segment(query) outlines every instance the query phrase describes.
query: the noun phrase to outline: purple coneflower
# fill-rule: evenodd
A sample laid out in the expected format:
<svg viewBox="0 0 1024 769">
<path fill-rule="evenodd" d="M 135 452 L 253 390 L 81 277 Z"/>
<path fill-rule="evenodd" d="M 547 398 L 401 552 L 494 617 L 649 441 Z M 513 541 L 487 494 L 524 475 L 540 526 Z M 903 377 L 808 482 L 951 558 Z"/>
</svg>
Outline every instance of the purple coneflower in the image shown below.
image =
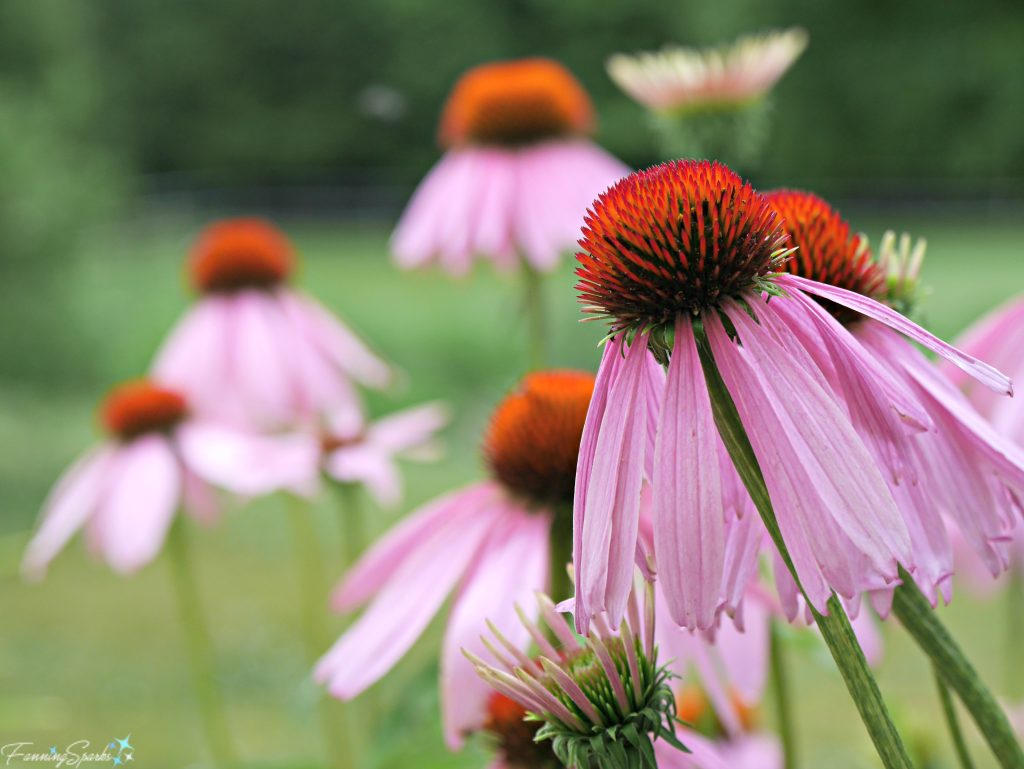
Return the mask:
<svg viewBox="0 0 1024 769">
<path fill-rule="evenodd" d="M 587 218 L 577 272 L 584 311 L 612 323 L 581 444 L 574 508 L 577 628 L 584 633 L 592 616 L 606 610 L 614 626 L 624 617 L 637 542 L 641 483 L 646 474 L 652 483 L 654 557 L 671 618 L 687 628 L 709 628 L 716 619 L 725 569 L 726 519 L 719 442 L 703 367 L 714 366 L 729 392 L 763 475 L 781 533 L 808 602 L 824 616 L 833 590 L 847 599 L 895 584 L 900 563 L 912 572 L 916 567 L 911 536 L 871 450 L 859 435 L 844 404 L 857 398 L 865 416 L 882 420 L 897 412 L 915 418 L 914 406 L 840 325 L 821 321 L 816 295 L 894 328 L 961 367 L 991 388 L 1010 394 L 1008 378 L 943 342 L 867 295 L 782 273 L 789 251 L 786 231 L 768 201 L 726 167 L 704 161 L 676 161 L 627 177 L 600 196 Z M 850 393 L 842 400 L 796 333 L 798 325 L 813 328 L 844 365 L 835 372 Z M 668 365 L 663 393 L 649 372 L 652 357 Z M 650 432 L 656 425 L 656 437 L 651 455 Z"/>
<path fill-rule="evenodd" d="M 317 421 L 328 411 L 359 413 L 360 405 L 352 382 L 379 389 L 391 382 L 391 370 L 359 338 L 312 298 L 287 285 L 297 260 L 294 248 L 282 232 L 260 219 L 234 219 L 215 222 L 201 234 L 188 259 L 188 277 L 200 297 L 167 338 L 153 362 L 152 375 L 158 381 L 185 394 L 196 415 L 262 429 L 280 429 Z"/>
<path fill-rule="evenodd" d="M 549 590 L 549 569 L 566 576 L 568 529 L 578 450 L 594 381 L 593 374 L 573 371 L 548 371 L 531 374 L 496 408 L 482 445 L 491 478 L 451 493 L 411 514 L 372 545 L 338 585 L 332 602 L 336 611 L 352 611 L 373 599 L 361 617 L 320 660 L 313 676 L 335 696 L 345 700 L 356 696 L 384 675 L 410 648 L 451 592 L 456 592 L 441 652 L 441 697 L 446 738 L 451 748 L 461 747 L 466 733 L 478 731 L 484 726 L 489 691 L 460 653 L 463 647 L 483 653 L 480 637 L 486 630 L 485 617 L 510 628 L 508 639 L 518 648 L 526 648 L 531 639 L 525 629 L 516 630 L 514 604 L 532 606 L 534 590 Z"/>
<path fill-rule="evenodd" d="M 455 276 L 469 272 L 475 257 L 487 258 L 500 268 L 513 268 L 523 260 L 533 270 L 546 273 L 557 266 L 561 253 L 573 247 L 580 234 L 580 222 L 588 204 L 603 189 L 629 172 L 627 167 L 588 139 L 595 127 L 594 108 L 584 88 L 564 66 L 550 59 L 534 58 L 479 65 L 463 75 L 452 90 L 441 117 L 439 142 L 447 151 L 417 189 L 393 234 L 392 247 L 398 265 L 407 269 L 434 263 Z"/>
<path fill-rule="evenodd" d="M 41 577 L 49 562 L 84 525 L 89 546 L 116 571 L 127 575 L 153 560 L 160 551 L 176 513 L 181 510 L 206 523 L 218 517 L 218 500 L 210 483 L 243 496 L 259 496 L 284 488 L 305 489 L 310 462 L 316 456 L 302 436 L 260 436 L 193 417 L 183 396 L 143 378 L 114 387 L 101 406 L 101 421 L 109 437 L 82 456 L 61 478 L 44 504 L 37 532 L 28 545 L 22 568 L 27 577 Z"/>
</svg>

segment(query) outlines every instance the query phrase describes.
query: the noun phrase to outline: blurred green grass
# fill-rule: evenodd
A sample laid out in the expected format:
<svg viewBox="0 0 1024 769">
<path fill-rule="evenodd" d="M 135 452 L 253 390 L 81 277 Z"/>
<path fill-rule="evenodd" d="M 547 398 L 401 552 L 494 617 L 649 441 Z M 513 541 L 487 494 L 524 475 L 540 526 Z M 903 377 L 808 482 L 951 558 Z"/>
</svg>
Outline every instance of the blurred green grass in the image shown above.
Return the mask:
<svg viewBox="0 0 1024 769">
<path fill-rule="evenodd" d="M 46 491 L 63 468 L 95 437 L 94 404 L 103 391 L 71 381 L 51 390 L 0 384 L 0 745 L 28 740 L 41 747 L 89 738 L 94 746 L 130 731 L 141 762 L 166 767 L 201 765 L 205 752 L 184 659 L 168 569 L 163 557 L 131 579 L 120 579 L 88 558 L 77 540 L 56 562 L 41 585 L 25 585 L 16 577 L 19 555 Z M 386 230 L 380 227 L 297 222 L 288 226 L 304 257 L 299 283 L 346 319 L 405 373 L 399 388 L 366 399 L 373 415 L 437 397 L 452 405 L 456 420 L 446 432 L 449 455 L 437 465 L 407 467 L 407 499 L 401 511 L 384 514 L 366 504 L 368 533 L 377 534 L 400 515 L 441 492 L 480 476 L 476 439 L 494 402 L 523 373 L 526 351 L 519 320 L 521 288 L 515 275 L 497 276 L 485 266 L 466 279 L 454 282 L 435 271 L 402 275 L 386 259 Z M 309 681 L 299 628 L 298 589 L 281 499 L 271 498 L 232 514 L 212 531 L 193 529 L 198 574 L 238 751 L 254 766 L 299 767 L 323 765 L 316 723 L 317 690 Z M 160 340 L 188 303 L 179 261 L 198 225 L 191 220 L 151 217 L 96 233 L 63 275 L 75 291 L 75 332 L 111 382 L 143 372 Z M 877 244 L 885 227 L 929 237 L 924 279 L 933 289 L 924 313 L 927 324 L 946 339 L 998 302 L 1024 289 L 1024 223 L 1009 218 L 901 215 L 887 221 L 854 213 L 852 222 Z M 443 746 L 437 712 L 436 658 L 443 616 L 391 675 L 355 704 L 368 767 L 484 767 L 487 754 L 477 745 L 454 757 Z M 806 768 L 837 769 L 876 766 L 865 732 L 834 668 L 820 647 L 793 649 L 801 762 Z M 921 766 L 954 766 L 937 707 L 929 667 L 897 626 L 885 627 L 888 650 L 878 679 Z M 548 283 L 553 364 L 595 369 L 602 329 L 594 324 L 579 324 L 569 261 Z M 1003 660 L 1003 624 L 998 600 L 978 604 L 961 591 L 943 614 L 987 678 L 999 689 Z M 315 511 L 332 578 L 340 572 L 339 539 L 330 498 L 323 498 Z M 992 765 L 976 734 L 970 733 L 979 768 Z M 341 621 L 332 617 L 332 632 L 341 631 Z"/>
</svg>

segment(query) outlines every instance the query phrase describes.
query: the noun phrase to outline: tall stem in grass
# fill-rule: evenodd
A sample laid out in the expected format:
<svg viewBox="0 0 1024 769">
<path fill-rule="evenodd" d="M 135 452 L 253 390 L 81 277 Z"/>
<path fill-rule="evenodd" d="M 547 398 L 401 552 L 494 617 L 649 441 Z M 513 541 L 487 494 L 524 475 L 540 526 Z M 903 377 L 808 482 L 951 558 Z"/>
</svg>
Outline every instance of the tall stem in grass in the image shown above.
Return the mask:
<svg viewBox="0 0 1024 769">
<path fill-rule="evenodd" d="M 784 632 L 778 620 L 772 619 L 770 625 L 770 661 L 778 720 L 779 732 L 784 752 L 784 769 L 796 769 L 796 750 L 793 726 L 793 718 L 789 687 L 789 680 L 784 647 Z"/>
<path fill-rule="evenodd" d="M 360 503 L 359 484 L 331 481 L 336 493 L 339 530 L 341 537 L 341 550 L 344 570 L 350 568 L 361 555 L 365 542 L 363 511 Z"/>
<path fill-rule="evenodd" d="M 1024 645 L 1024 565 L 1013 560 L 1009 575 L 1009 582 L 1006 592 L 1006 619 L 1005 664 L 1006 696 L 1015 699 L 1024 696 L 1024 663 L 1021 658 L 1021 650 Z"/>
<path fill-rule="evenodd" d="M 929 657 L 938 674 L 959 696 L 1001 765 L 1005 769 L 1024 769 L 1024 755 L 1003 710 L 918 588 L 912 577 L 901 567 L 899 572 L 903 583 L 895 589 L 892 611 L 919 646 Z"/>
<path fill-rule="evenodd" d="M 973 769 L 973 764 L 966 746 L 960 727 L 954 704 L 947 685 L 937 668 L 933 668 L 936 683 L 948 728 L 962 769 Z"/>
<path fill-rule="evenodd" d="M 186 650 L 191 669 L 202 722 L 209 748 L 215 764 L 221 769 L 227 769 L 237 764 L 233 749 L 222 698 L 217 685 L 210 636 L 201 609 L 196 582 L 190 564 L 188 534 L 184 519 L 180 515 L 175 517 L 168 534 L 167 547 L 174 587 L 177 594 Z"/>
<path fill-rule="evenodd" d="M 833 595 L 827 602 L 828 616 L 822 615 L 811 607 L 814 618 L 845 682 L 878 753 L 886 769 L 911 769 L 911 763 L 845 612 L 837 597 Z M 782 558 L 798 585 L 800 581 L 782 537 L 760 468 L 733 401 L 718 371 L 705 339 L 698 346 L 710 396 L 715 423 L 736 468 Z"/>
<path fill-rule="evenodd" d="M 330 640 L 326 623 L 327 602 L 325 572 L 312 508 L 308 502 L 294 495 L 288 495 L 288 513 L 300 591 L 300 619 L 308 663 L 312 666 L 329 647 Z M 350 769 L 357 766 L 356 752 L 349 725 L 349 708 L 325 696 L 319 696 L 318 705 L 321 730 L 330 765 L 334 769 Z"/>
<path fill-rule="evenodd" d="M 524 300 L 523 309 L 526 319 L 528 334 L 528 361 L 531 369 L 543 368 L 547 363 L 547 314 L 544 295 L 544 276 L 539 272 L 524 258 L 522 262 L 522 271 L 524 278 Z"/>
</svg>

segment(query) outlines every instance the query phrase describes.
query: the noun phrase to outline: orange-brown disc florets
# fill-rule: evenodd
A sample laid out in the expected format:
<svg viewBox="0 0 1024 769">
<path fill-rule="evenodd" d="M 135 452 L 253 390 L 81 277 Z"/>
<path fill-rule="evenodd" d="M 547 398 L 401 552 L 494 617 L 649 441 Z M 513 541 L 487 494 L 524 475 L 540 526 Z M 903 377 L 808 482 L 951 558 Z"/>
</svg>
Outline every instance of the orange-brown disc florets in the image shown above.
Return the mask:
<svg viewBox="0 0 1024 769">
<path fill-rule="evenodd" d="M 775 214 L 761 195 L 724 165 L 703 160 L 674 161 L 625 177 L 600 196 L 588 213 L 580 246 L 577 288 L 585 311 L 613 319 L 617 328 L 640 322 L 670 322 L 679 314 L 696 313 L 723 298 L 755 287 L 761 278 L 781 268 L 786 238 Z"/>
<path fill-rule="evenodd" d="M 505 398 L 495 411 L 483 440 L 483 454 L 494 476 L 509 490 L 537 503 L 552 504 L 571 502 L 573 498 L 577 460 L 584 425 L 594 385 L 594 375 L 585 372 L 571 371 L 548 371 L 531 374 L 524 379 L 519 387 Z"/>
<path fill-rule="evenodd" d="M 822 199 L 812 193 L 782 189 L 764 195 L 790 236 L 789 246 L 797 248 L 786 265 L 787 270 L 796 275 L 879 299 L 886 292 L 886 275 L 874 259 L 864 239 L 858 234 L 851 235 L 849 224 Z M 849 322 L 861 317 L 858 313 L 831 302 L 821 301 L 841 322 Z"/>
<path fill-rule="evenodd" d="M 542 57 L 486 64 L 474 68 L 463 75 L 455 85 L 443 110 L 439 131 L 439 141 L 444 148 L 467 143 L 514 144 L 526 143 L 550 137 L 590 133 L 594 127 L 594 113 L 590 97 L 570 71 L 557 62 Z"/>
<path fill-rule="evenodd" d="M 484 729 L 494 741 L 504 760 L 502 764 L 510 769 L 555 769 L 562 766 L 552 749 L 550 740 L 535 742 L 534 737 L 544 722 L 523 720 L 527 712 L 520 704 L 495 691 L 488 700 L 487 719 Z"/>
<path fill-rule="evenodd" d="M 103 426 L 112 434 L 125 439 L 131 439 L 144 433 L 169 429 L 186 416 L 186 401 L 180 394 L 158 386 L 145 378 L 120 384 L 109 393 L 101 406 L 100 415 Z"/>
<path fill-rule="evenodd" d="M 216 221 L 202 232 L 189 257 L 188 270 L 193 285 L 200 293 L 228 292 L 251 287 L 270 287 L 281 283 L 291 274 L 295 261 L 294 249 L 285 235 L 268 222 L 253 217 Z"/>
</svg>

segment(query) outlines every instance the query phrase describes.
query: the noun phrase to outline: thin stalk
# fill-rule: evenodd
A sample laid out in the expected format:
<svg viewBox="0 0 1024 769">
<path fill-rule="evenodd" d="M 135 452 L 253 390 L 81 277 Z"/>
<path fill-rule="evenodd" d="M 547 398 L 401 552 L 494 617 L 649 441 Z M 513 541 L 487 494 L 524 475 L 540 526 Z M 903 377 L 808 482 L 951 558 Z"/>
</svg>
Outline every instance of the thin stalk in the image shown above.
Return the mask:
<svg viewBox="0 0 1024 769">
<path fill-rule="evenodd" d="M 911 769 L 911 763 L 848 619 L 837 597 L 833 595 L 827 603 L 828 616 L 821 615 L 811 606 L 811 611 L 853 699 L 884 766 L 888 769 Z M 733 401 L 704 342 L 698 347 L 710 395 L 715 423 L 735 466 L 783 560 L 799 587 L 800 581 L 782 537 L 761 471 Z"/>
<path fill-rule="evenodd" d="M 901 566 L 900 575 L 903 583 L 894 590 L 893 613 L 931 660 L 936 670 L 950 687 L 957 693 L 1001 765 L 1005 769 L 1024 769 L 1024 755 L 1003 710 L 934 611 L 909 574 Z"/>
<path fill-rule="evenodd" d="M 550 596 L 556 604 L 571 597 L 574 591 L 568 572 L 567 565 L 572 561 L 573 531 L 572 507 L 567 505 L 563 508 L 556 509 L 550 536 L 550 557 L 551 563 L 550 586 Z"/>
<path fill-rule="evenodd" d="M 793 716 L 790 697 L 788 674 L 784 651 L 784 636 L 779 622 L 773 618 L 770 624 L 770 654 L 771 674 L 773 679 L 779 730 L 784 752 L 784 769 L 796 769 L 796 746 L 793 729 Z"/>
<path fill-rule="evenodd" d="M 1006 621 L 1005 674 L 1006 685 L 1005 696 L 1016 700 L 1024 696 L 1024 663 L 1021 659 L 1021 650 L 1024 643 L 1024 565 L 1013 560 L 1009 575 L 1009 583 L 1006 590 Z"/>
<path fill-rule="evenodd" d="M 354 483 L 334 482 L 338 500 L 337 509 L 341 541 L 342 565 L 344 571 L 352 566 L 362 553 L 365 543 L 365 538 L 363 512 L 359 494 L 359 485 Z"/>
<path fill-rule="evenodd" d="M 961 769 L 973 769 L 973 764 L 961 731 L 955 707 L 947 685 L 938 670 L 933 668 L 936 683 L 946 720 L 959 760 Z"/>
<path fill-rule="evenodd" d="M 522 270 L 524 277 L 524 310 L 528 331 L 528 360 L 530 369 L 537 369 L 545 367 L 547 360 L 547 315 L 543 289 L 544 276 L 523 258 Z"/>
<path fill-rule="evenodd" d="M 171 566 L 172 577 L 178 600 L 186 650 L 190 665 L 203 726 L 210 751 L 216 766 L 225 769 L 237 765 L 222 698 L 217 685 L 210 636 L 201 609 L 196 582 L 190 566 L 188 535 L 182 516 L 176 516 L 167 537 L 167 550 Z"/>
<path fill-rule="evenodd" d="M 295 495 L 288 495 L 288 517 L 292 532 L 293 548 L 299 578 L 301 626 L 308 662 L 311 667 L 329 647 L 330 639 L 326 623 L 327 595 L 323 564 L 313 512 L 309 503 Z M 350 732 L 348 707 L 322 694 L 318 700 L 320 726 L 331 769 L 350 769 L 358 765 L 354 743 Z"/>
</svg>

